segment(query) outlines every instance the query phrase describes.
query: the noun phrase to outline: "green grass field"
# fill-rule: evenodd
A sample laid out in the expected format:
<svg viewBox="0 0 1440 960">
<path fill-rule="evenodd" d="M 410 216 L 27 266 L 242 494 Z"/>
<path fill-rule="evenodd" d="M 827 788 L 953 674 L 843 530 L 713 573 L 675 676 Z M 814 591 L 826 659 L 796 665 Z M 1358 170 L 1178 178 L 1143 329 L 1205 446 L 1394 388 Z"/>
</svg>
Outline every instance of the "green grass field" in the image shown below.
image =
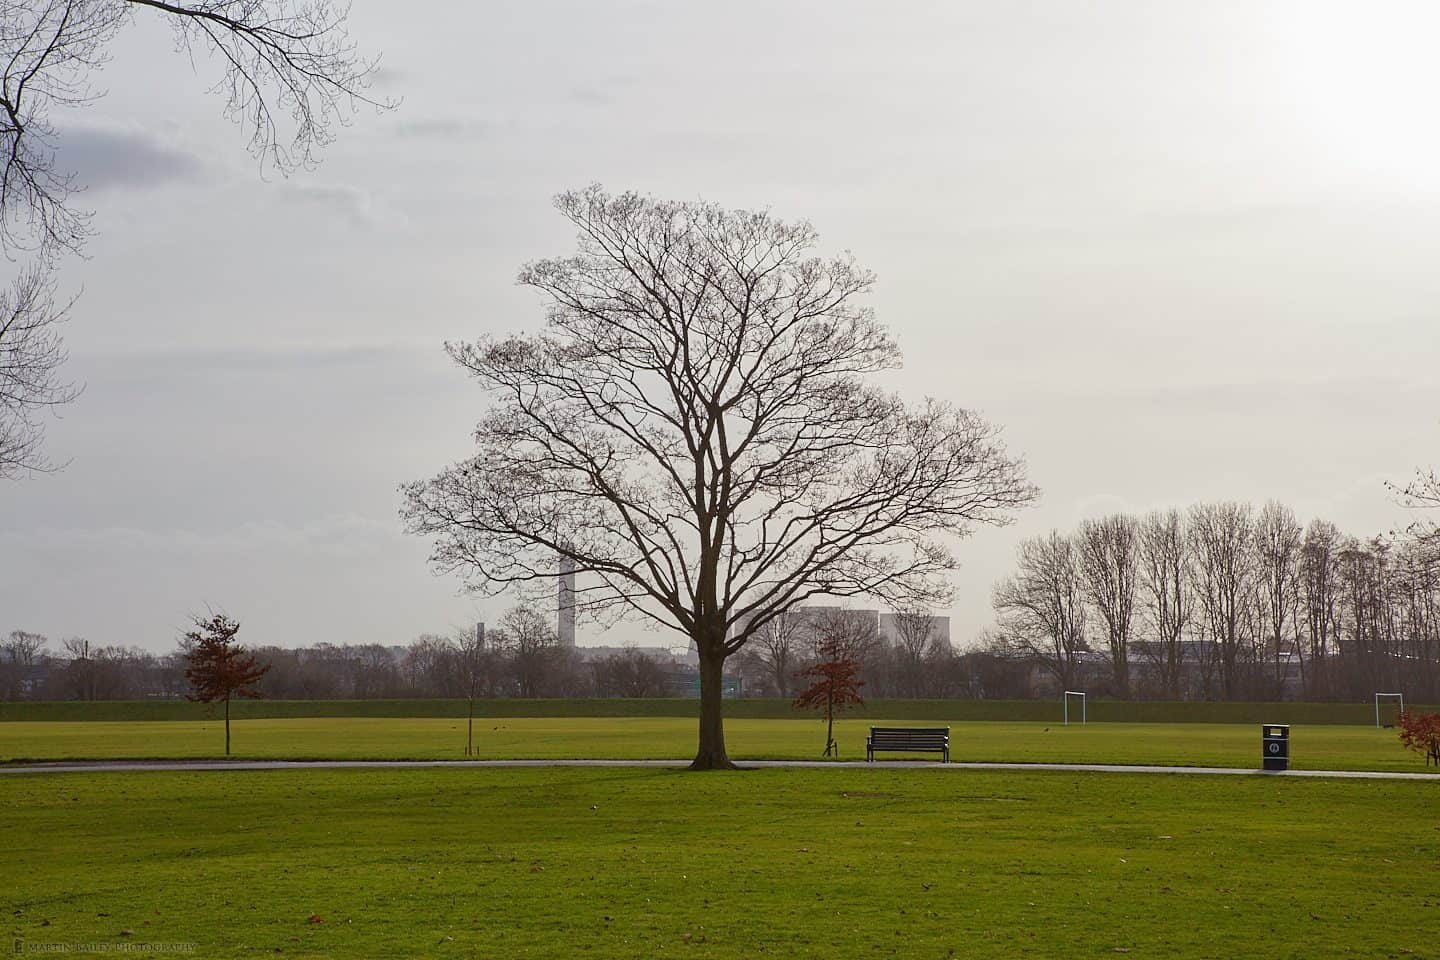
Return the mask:
<svg viewBox="0 0 1440 960">
<path fill-rule="evenodd" d="M 6 825 L 0 907 L 21 946 L 193 944 L 196 956 L 435 957 L 1060 957 L 1111 956 L 1273 958 L 1436 956 L 1440 921 L 1440 789 L 1431 783 L 872 769 L 778 770 L 702 775 L 669 770 L 568 768 L 13 775 L 0 777 L 0 805 Z"/>
<path fill-rule="evenodd" d="M 1079 762 L 1258 767 L 1260 730 L 1250 724 L 1099 724 L 1064 726 L 1040 723 L 952 722 L 953 760 L 1020 762 Z M 464 719 L 410 718 L 304 718 L 244 720 L 233 723 L 233 755 L 238 758 L 345 759 L 462 759 L 466 733 Z M 482 758 L 683 758 L 693 755 L 696 741 L 695 720 L 684 718 L 579 718 L 488 718 L 476 721 L 476 742 Z M 17 722 L 0 724 L 0 760 L 211 758 L 223 755 L 223 726 L 219 721 L 93 722 Z M 1354 725 L 1292 727 L 1292 764 L 1298 769 L 1425 770 L 1420 756 L 1402 750 L 1395 731 Z M 823 745 L 823 727 L 817 720 L 727 720 L 727 745 L 735 759 L 817 759 Z M 863 759 L 865 734 L 871 720 L 844 720 L 837 730 L 843 759 Z"/>
<path fill-rule="evenodd" d="M 1091 722 L 1168 723 L 1277 723 L 1374 726 L 1374 703 L 1366 702 L 1281 703 L 1126 701 L 1094 700 L 1088 705 Z M 232 703 L 232 715 L 238 719 L 272 719 L 317 717 L 448 718 L 467 715 L 466 701 L 451 699 L 304 700 L 241 699 Z M 28 701 L 0 702 L 0 721 L 50 721 L 205 720 L 219 716 L 218 706 L 176 699 L 136 701 Z M 1055 700 L 953 700 L 872 699 L 851 714 L 856 717 L 912 721 L 944 721 L 1059 722 L 1062 706 Z M 477 700 L 475 715 L 491 718 L 542 717 L 695 717 L 697 700 L 680 698 L 610 699 L 507 699 Z M 740 719 L 794 719 L 798 716 L 789 700 L 749 698 L 725 701 L 725 716 Z M 1419 712 L 1440 712 L 1440 706 L 1408 705 Z"/>
</svg>

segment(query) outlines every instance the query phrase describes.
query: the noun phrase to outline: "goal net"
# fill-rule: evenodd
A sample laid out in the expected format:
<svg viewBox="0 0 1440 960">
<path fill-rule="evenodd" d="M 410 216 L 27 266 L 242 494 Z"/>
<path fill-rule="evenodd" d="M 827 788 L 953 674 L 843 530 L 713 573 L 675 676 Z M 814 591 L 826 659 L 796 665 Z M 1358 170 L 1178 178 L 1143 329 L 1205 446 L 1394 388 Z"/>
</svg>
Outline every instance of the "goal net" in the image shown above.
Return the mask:
<svg viewBox="0 0 1440 960">
<path fill-rule="evenodd" d="M 1088 722 L 1087 715 L 1087 702 L 1086 693 L 1074 691 L 1064 691 L 1063 700 L 1064 725 L 1070 725 L 1072 714 L 1071 706 L 1072 700 L 1078 700 L 1076 717 L 1078 718 L 1077 722 L 1083 724 Z"/>
<path fill-rule="evenodd" d="M 1377 693 L 1375 695 L 1375 717 L 1376 727 L 1387 726 L 1393 726 L 1399 713 L 1403 713 L 1405 709 L 1403 695 L 1399 693 Z M 1382 701 L 1388 704 L 1386 711 L 1382 714 Z M 1382 715 L 1385 720 L 1382 724 Z"/>
</svg>

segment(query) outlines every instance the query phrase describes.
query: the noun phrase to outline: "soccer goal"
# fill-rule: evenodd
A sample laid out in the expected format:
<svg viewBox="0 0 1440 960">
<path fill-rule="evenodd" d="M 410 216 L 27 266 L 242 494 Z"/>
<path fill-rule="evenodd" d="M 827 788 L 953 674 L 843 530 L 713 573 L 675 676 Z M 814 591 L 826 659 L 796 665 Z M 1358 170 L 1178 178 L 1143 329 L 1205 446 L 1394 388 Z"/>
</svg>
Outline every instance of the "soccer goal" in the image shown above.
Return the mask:
<svg viewBox="0 0 1440 960">
<path fill-rule="evenodd" d="M 1069 705 L 1072 698 L 1079 698 L 1080 713 L 1079 714 L 1079 722 L 1083 724 L 1087 723 L 1087 709 L 1086 705 L 1087 701 L 1086 693 L 1074 691 L 1064 691 L 1063 700 L 1064 725 L 1070 725 L 1070 718 Z"/>
<path fill-rule="evenodd" d="M 1396 713 L 1403 713 L 1405 709 L 1403 695 L 1399 693 L 1377 693 L 1375 695 L 1375 720 L 1377 729 L 1382 726 L 1381 715 L 1381 700 L 1386 699 L 1394 701 L 1398 701 L 1398 709 Z M 1394 713 L 1392 714 L 1391 718 L 1393 726 Z"/>
</svg>

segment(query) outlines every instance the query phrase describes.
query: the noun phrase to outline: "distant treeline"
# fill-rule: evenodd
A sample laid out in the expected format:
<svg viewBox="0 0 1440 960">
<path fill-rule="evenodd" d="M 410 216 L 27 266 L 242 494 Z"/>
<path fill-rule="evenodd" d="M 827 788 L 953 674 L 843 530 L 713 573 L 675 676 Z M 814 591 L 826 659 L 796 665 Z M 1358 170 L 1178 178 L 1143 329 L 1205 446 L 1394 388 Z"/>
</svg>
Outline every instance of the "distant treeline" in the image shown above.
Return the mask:
<svg viewBox="0 0 1440 960">
<path fill-rule="evenodd" d="M 1440 539 L 1433 531 L 1358 539 L 1319 519 L 1302 528 L 1290 508 L 1272 501 L 1257 511 L 1246 504 L 1226 502 L 1136 516 L 1121 514 L 1085 522 L 1073 533 L 1054 532 L 1020 544 L 1015 573 L 996 587 L 993 598 L 998 623 L 986 646 L 1001 657 L 1025 659 L 1043 673 L 1050 689 L 1081 689 L 1126 698 L 1258 700 L 1364 700 L 1378 691 L 1403 693 L 1411 700 L 1440 700 Z"/>
<path fill-rule="evenodd" d="M 662 654 L 621 650 L 592 660 L 547 640 L 514 642 L 495 632 L 480 646 L 467 637 L 424 635 L 406 646 L 320 644 L 299 649 L 246 645 L 270 669 L 256 685 L 264 700 L 338 700 L 533 697 L 646 697 L 662 695 L 672 674 L 685 666 Z M 190 692 L 185 649 L 163 654 L 119 646 L 93 647 L 83 641 L 66 640 L 56 654 L 49 653 L 45 637 L 18 631 L 0 645 L 0 700 L 182 700 Z"/>
</svg>

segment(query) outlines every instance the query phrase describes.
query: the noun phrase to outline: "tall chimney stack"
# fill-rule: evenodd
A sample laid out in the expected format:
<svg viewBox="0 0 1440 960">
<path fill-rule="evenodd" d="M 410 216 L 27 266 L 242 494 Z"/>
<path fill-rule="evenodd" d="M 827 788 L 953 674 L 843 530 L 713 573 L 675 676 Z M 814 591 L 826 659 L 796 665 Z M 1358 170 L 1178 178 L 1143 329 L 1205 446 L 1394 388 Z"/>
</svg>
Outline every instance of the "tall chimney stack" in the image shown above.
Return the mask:
<svg viewBox="0 0 1440 960">
<path fill-rule="evenodd" d="M 576 609 L 574 564 L 569 558 L 561 558 L 560 563 L 560 574 L 558 590 L 557 631 L 560 647 L 573 648 L 576 643 Z"/>
</svg>

